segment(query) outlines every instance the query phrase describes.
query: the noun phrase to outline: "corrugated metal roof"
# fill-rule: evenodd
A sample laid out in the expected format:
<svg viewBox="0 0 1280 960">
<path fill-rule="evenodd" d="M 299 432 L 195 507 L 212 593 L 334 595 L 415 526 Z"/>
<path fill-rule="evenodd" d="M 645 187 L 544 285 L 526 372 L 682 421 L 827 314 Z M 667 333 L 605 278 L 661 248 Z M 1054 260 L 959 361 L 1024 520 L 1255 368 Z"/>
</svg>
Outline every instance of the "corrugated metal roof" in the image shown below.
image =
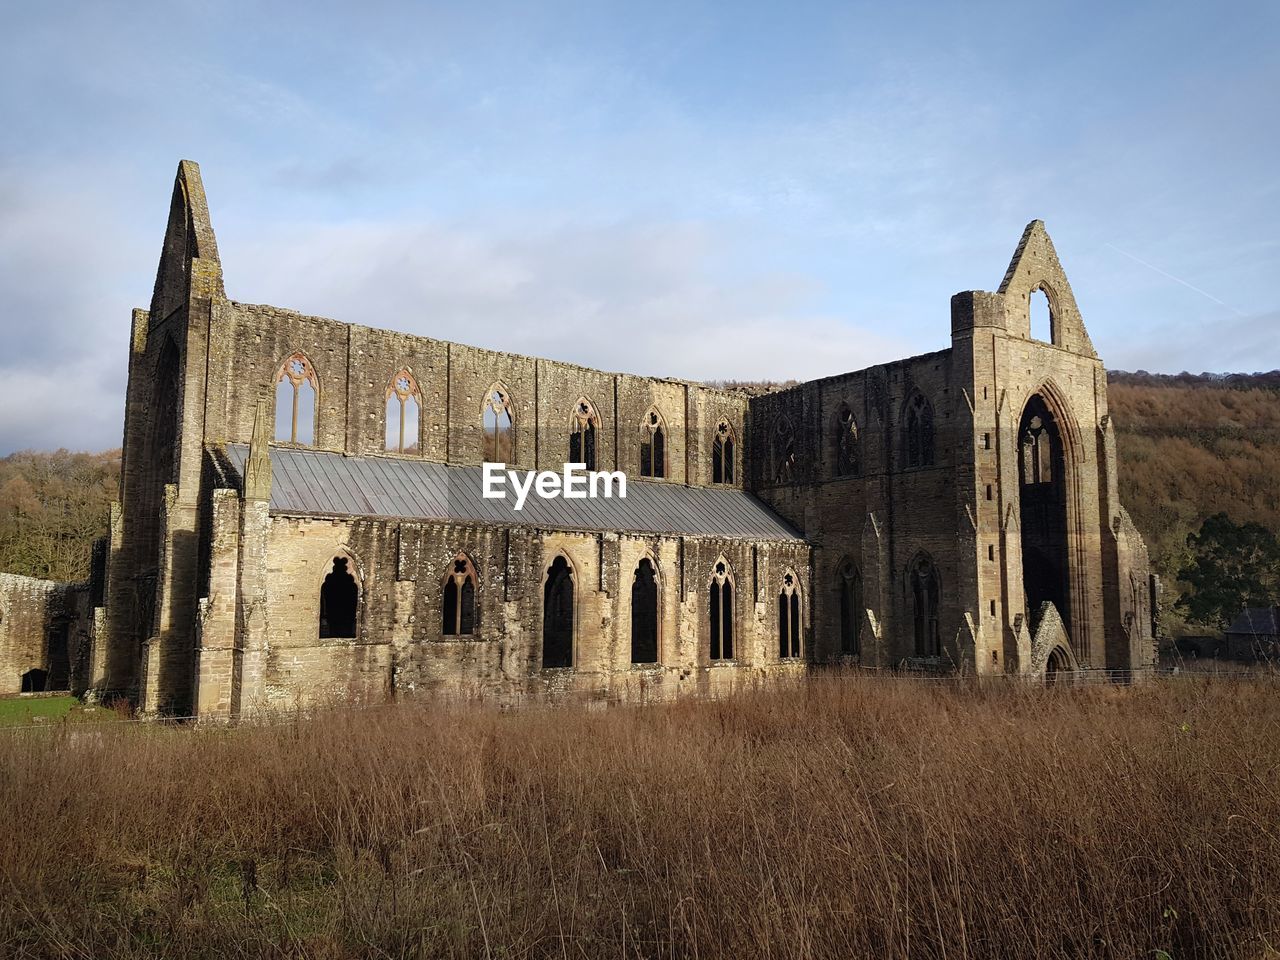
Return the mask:
<svg viewBox="0 0 1280 960">
<path fill-rule="evenodd" d="M 803 539 L 789 524 L 751 494 L 740 490 L 688 486 L 627 478 L 627 498 L 542 499 L 531 490 L 520 512 L 514 509 L 515 494 L 506 483 L 506 499 L 483 499 L 481 466 L 456 466 L 421 460 L 375 456 L 349 457 L 338 453 L 283 447 L 272 447 L 272 512 L 338 516 L 452 520 L 559 529 L 646 532 L 772 541 Z M 242 477 L 249 446 L 229 443 L 224 450 L 231 467 Z"/>
<path fill-rule="evenodd" d="M 1247 608 L 1242 611 L 1225 633 L 1255 636 L 1276 636 L 1280 634 L 1277 623 L 1277 607 L 1264 607 L 1262 608 Z"/>
</svg>

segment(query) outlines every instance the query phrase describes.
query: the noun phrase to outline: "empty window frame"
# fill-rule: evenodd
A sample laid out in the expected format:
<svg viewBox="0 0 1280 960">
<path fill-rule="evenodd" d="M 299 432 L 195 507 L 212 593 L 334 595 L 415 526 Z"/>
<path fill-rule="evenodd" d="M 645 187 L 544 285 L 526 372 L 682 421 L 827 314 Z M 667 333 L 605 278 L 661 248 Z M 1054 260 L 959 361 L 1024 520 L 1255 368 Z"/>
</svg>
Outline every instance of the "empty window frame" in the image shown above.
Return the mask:
<svg viewBox="0 0 1280 960">
<path fill-rule="evenodd" d="M 640 473 L 641 477 L 663 478 L 667 477 L 666 450 L 666 442 L 667 436 L 664 418 L 656 408 L 650 408 L 643 419 L 640 428 Z"/>
<path fill-rule="evenodd" d="M 310 361 L 301 353 L 295 353 L 286 360 L 279 369 L 275 381 L 275 437 L 277 441 L 314 446 L 316 413 L 318 394 L 318 380 Z"/>
<path fill-rule="evenodd" d="M 512 401 L 509 393 L 503 385 L 494 383 L 486 392 L 482 413 L 483 446 L 482 453 L 483 461 L 487 462 L 507 464 L 515 460 L 515 427 Z"/>
<path fill-rule="evenodd" d="M 712 482 L 718 484 L 730 484 L 734 482 L 736 444 L 734 431 L 728 421 L 722 419 L 717 426 L 712 445 Z"/>
<path fill-rule="evenodd" d="M 407 369 L 401 369 L 391 380 L 386 390 L 385 407 L 385 450 L 399 453 L 418 452 L 421 402 L 421 394 L 415 378 Z"/>
<path fill-rule="evenodd" d="M 593 405 L 589 400 L 580 397 L 575 405 L 570 424 L 568 463 L 583 463 L 587 471 L 597 470 L 597 439 L 599 432 L 600 421 Z"/>
<path fill-rule="evenodd" d="M 797 658 L 801 656 L 802 621 L 801 616 L 801 603 L 798 579 L 792 571 L 784 573 L 782 585 L 778 597 L 778 637 L 780 658 Z"/>
<path fill-rule="evenodd" d="M 459 553 L 454 559 L 450 571 L 444 579 L 442 598 L 442 636 L 472 636 L 476 630 L 476 575 L 473 565 L 465 554 Z"/>
<path fill-rule="evenodd" d="M 709 611 L 710 645 L 709 656 L 712 661 L 729 660 L 733 659 L 734 623 L 734 588 L 732 576 L 726 561 L 722 559 L 715 564 L 709 588 Z"/>
</svg>

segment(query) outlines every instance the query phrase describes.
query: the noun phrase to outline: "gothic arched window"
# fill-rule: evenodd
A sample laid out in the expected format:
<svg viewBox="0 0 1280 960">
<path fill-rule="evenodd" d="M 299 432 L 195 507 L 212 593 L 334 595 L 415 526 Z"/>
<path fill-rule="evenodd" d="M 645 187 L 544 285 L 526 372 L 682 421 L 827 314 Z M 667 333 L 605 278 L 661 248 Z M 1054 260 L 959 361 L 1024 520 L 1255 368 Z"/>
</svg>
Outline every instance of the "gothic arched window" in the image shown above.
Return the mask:
<svg viewBox="0 0 1280 960">
<path fill-rule="evenodd" d="M 460 553 L 454 559 L 450 573 L 446 575 L 443 586 L 442 605 L 442 634 L 446 636 L 468 636 L 474 634 L 476 625 L 475 606 L 476 573 L 468 557 Z"/>
<path fill-rule="evenodd" d="M 644 477 L 665 478 L 667 474 L 666 467 L 666 434 L 665 421 L 656 408 L 650 408 L 643 419 L 640 428 L 640 475 Z"/>
<path fill-rule="evenodd" d="M 1055 438 L 1046 419 L 1040 415 L 1033 413 L 1025 422 L 1020 444 L 1021 454 L 1022 484 L 1026 486 L 1052 483 L 1054 478 Z"/>
<path fill-rule="evenodd" d="M 596 453 L 599 419 L 591 402 L 583 398 L 579 398 L 575 405 L 571 420 L 569 442 L 569 463 L 583 463 L 587 471 L 597 470 L 597 457 Z"/>
<path fill-rule="evenodd" d="M 515 461 L 515 444 L 513 406 L 507 389 L 499 384 L 493 384 L 486 393 L 482 413 L 483 439 L 483 461 L 506 464 Z"/>
<path fill-rule="evenodd" d="M 779 657 L 784 658 L 798 658 L 801 654 L 801 639 L 802 635 L 800 594 L 798 581 L 794 573 L 789 571 L 783 575 L 783 582 L 778 598 L 778 627 Z"/>
<path fill-rule="evenodd" d="M 915 652 L 917 656 L 937 657 L 942 654 L 939 617 L 940 591 L 936 568 L 928 556 L 920 556 L 912 565 L 910 572 L 910 582 Z"/>
<path fill-rule="evenodd" d="M 559 554 L 548 569 L 544 589 L 542 664 L 543 668 L 566 668 L 573 666 L 574 612 L 574 573 L 565 557 Z"/>
<path fill-rule="evenodd" d="M 634 575 L 631 596 L 631 662 L 635 664 L 658 663 L 658 625 L 659 613 L 657 577 L 653 562 L 648 558 L 642 558 L 637 565 Z"/>
<path fill-rule="evenodd" d="M 905 440 L 906 466 L 910 468 L 931 466 L 935 463 L 934 446 L 934 414 L 931 406 L 922 394 L 916 393 L 908 405 L 906 420 Z"/>
<path fill-rule="evenodd" d="M 724 483 L 728 484 L 734 482 L 735 439 L 733 430 L 728 421 L 722 419 L 717 426 L 712 446 L 712 482 L 717 484 Z"/>
<path fill-rule="evenodd" d="M 840 639 L 840 654 L 850 656 L 860 654 L 863 600 L 862 578 L 856 565 L 849 559 L 845 559 L 837 571 L 837 588 L 839 593 Z"/>
<path fill-rule="evenodd" d="M 318 380 L 310 361 L 301 353 L 295 353 L 286 360 L 279 370 L 275 379 L 275 437 L 277 441 L 311 445 L 315 444 L 315 426 L 318 391 Z"/>
<path fill-rule="evenodd" d="M 834 451 L 835 475 L 841 477 L 858 475 L 861 468 L 858 426 L 853 414 L 848 406 L 842 404 L 836 415 L 835 426 Z"/>
<path fill-rule="evenodd" d="M 734 612 L 732 575 L 726 562 L 722 559 L 716 563 L 711 580 L 709 591 L 710 658 L 714 661 L 719 660 L 729 660 L 733 658 Z"/>
<path fill-rule="evenodd" d="M 386 390 L 385 423 L 385 445 L 387 450 L 402 453 L 418 451 L 420 408 L 420 392 L 415 379 L 408 370 L 401 370 L 391 380 Z"/>
</svg>

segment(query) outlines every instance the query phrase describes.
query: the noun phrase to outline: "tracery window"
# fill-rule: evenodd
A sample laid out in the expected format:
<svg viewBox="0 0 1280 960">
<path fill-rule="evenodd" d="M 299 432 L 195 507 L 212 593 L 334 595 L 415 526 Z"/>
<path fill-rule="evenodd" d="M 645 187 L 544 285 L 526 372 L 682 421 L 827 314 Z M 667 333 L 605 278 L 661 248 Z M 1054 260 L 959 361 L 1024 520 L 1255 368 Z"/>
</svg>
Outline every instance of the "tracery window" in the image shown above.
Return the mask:
<svg viewBox="0 0 1280 960">
<path fill-rule="evenodd" d="M 709 590 L 710 659 L 714 661 L 721 660 L 729 660 L 733 658 L 733 643 L 734 625 L 733 580 L 727 564 L 723 559 L 715 564 Z"/>
<path fill-rule="evenodd" d="M 655 407 L 649 409 L 641 423 L 640 456 L 640 475 L 644 477 L 666 478 L 666 440 L 665 421 Z"/>
<path fill-rule="evenodd" d="M 483 461 L 506 464 L 514 461 L 515 445 L 513 406 L 510 396 L 506 388 L 498 384 L 493 384 L 486 393 L 482 412 L 483 440 Z"/>
<path fill-rule="evenodd" d="M 420 392 L 415 379 L 408 370 L 401 370 L 391 379 L 386 391 L 385 420 L 385 444 L 387 450 L 400 453 L 417 452 L 419 436 Z"/>
<path fill-rule="evenodd" d="M 569 452 L 568 463 L 583 463 L 587 471 L 597 470 L 597 459 L 596 452 L 599 418 L 591 402 L 583 398 L 579 398 L 575 405 L 571 418 L 569 442 Z"/>
<path fill-rule="evenodd" d="M 454 559 L 451 570 L 444 579 L 442 601 L 442 634 L 446 636 L 469 636 L 475 633 L 476 622 L 475 609 L 476 573 L 468 557 L 460 553 Z"/>
<path fill-rule="evenodd" d="M 301 353 L 295 353 L 287 359 L 278 371 L 275 381 L 275 440 L 314 446 L 315 436 L 316 403 L 318 395 L 318 380 L 310 361 Z"/>
<path fill-rule="evenodd" d="M 1021 440 L 1021 455 L 1022 481 L 1024 485 L 1052 484 L 1054 475 L 1053 470 L 1054 454 L 1053 439 L 1049 426 L 1040 415 L 1033 415 L 1026 421 Z"/>
<path fill-rule="evenodd" d="M 800 595 L 797 579 L 794 573 L 789 571 L 783 575 L 783 582 L 778 598 L 778 625 L 779 657 L 784 658 L 795 658 L 801 655 L 801 632 Z"/>
<path fill-rule="evenodd" d="M 734 482 L 735 441 L 733 429 L 727 420 L 722 419 L 717 426 L 712 446 L 712 482 L 730 484 Z"/>
<path fill-rule="evenodd" d="M 934 451 L 934 414 L 931 406 L 922 394 L 916 393 L 908 406 L 906 422 L 906 465 L 910 468 L 932 466 L 935 460 Z"/>
<path fill-rule="evenodd" d="M 853 414 L 848 406 L 842 404 L 836 415 L 835 436 L 835 476 L 857 476 L 861 470 L 858 426 Z"/>
</svg>

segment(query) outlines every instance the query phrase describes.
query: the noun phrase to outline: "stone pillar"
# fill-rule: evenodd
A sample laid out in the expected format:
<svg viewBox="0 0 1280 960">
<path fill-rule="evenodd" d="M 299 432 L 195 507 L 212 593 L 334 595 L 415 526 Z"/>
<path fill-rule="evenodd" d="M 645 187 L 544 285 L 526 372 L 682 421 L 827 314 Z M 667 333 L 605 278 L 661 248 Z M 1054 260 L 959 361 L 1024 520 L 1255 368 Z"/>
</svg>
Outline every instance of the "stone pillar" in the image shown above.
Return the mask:
<svg viewBox="0 0 1280 960">
<path fill-rule="evenodd" d="M 238 670 L 231 706 L 232 715 L 240 716 L 265 707 L 265 674 L 269 645 L 267 610 L 267 549 L 271 524 L 270 516 L 271 466 L 268 443 L 269 431 L 266 400 L 259 400 L 255 416 L 254 429 L 244 476 L 244 492 L 240 512 L 237 605 Z"/>
<path fill-rule="evenodd" d="M 212 493 L 209 594 L 199 602 L 195 658 L 194 714 L 202 719 L 226 719 L 231 716 L 236 669 L 236 640 L 237 596 L 239 581 L 240 502 L 237 492 L 231 489 L 216 489 Z"/>
</svg>

